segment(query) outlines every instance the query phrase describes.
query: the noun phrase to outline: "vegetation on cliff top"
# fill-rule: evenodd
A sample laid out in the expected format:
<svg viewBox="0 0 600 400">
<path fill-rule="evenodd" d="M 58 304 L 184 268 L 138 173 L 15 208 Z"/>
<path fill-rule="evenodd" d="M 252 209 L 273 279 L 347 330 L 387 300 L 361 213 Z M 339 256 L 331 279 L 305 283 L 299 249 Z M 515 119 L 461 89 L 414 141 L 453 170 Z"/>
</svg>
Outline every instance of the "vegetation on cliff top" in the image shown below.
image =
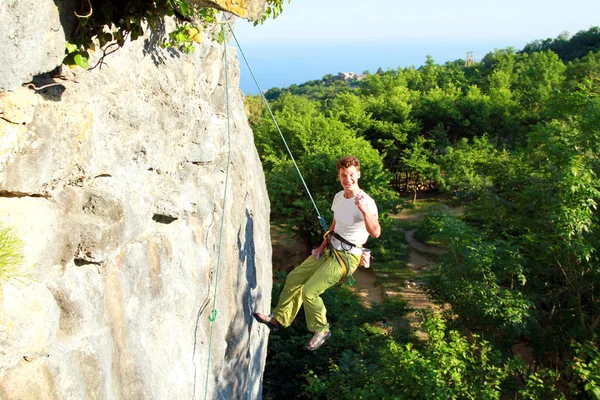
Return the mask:
<svg viewBox="0 0 600 400">
<path fill-rule="evenodd" d="M 124 45 L 126 39 L 135 40 L 144 34 L 145 30 L 159 32 L 164 29 L 164 17 L 175 17 L 177 24 L 176 30 L 169 32 L 169 40 L 163 42 L 162 46 L 177 48 L 187 53 L 194 51 L 193 42 L 201 43 L 204 30 L 217 21 L 218 10 L 201 6 L 185 0 L 165 0 L 124 2 L 97 0 L 81 1 L 81 9 L 76 12 L 78 23 L 74 33 L 66 35 L 70 38 L 67 45 L 65 58 L 63 62 L 68 65 L 77 65 L 87 70 L 90 51 L 96 51 L 96 42 L 106 56 Z M 282 12 L 283 0 L 267 0 L 264 15 L 256 24 L 265 22 L 269 17 L 275 18 Z M 222 30 L 211 34 L 211 39 L 222 42 Z"/>
</svg>

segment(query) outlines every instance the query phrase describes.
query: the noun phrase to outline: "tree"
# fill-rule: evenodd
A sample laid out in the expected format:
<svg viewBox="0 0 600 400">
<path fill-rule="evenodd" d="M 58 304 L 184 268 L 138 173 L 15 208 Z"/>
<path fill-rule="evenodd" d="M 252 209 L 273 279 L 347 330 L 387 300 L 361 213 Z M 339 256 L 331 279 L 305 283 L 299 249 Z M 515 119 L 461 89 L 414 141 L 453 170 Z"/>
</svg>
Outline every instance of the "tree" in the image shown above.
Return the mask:
<svg viewBox="0 0 600 400">
<path fill-rule="evenodd" d="M 497 152 L 483 141 L 448 153 L 445 160 L 446 184 L 458 190 L 470 190 L 472 195 L 464 216 L 460 218 L 437 212 L 432 213 L 428 230 L 438 232 L 438 239 L 448 243 L 448 252 L 426 280 L 428 293 L 436 300 L 450 304 L 455 323 L 467 328 L 488 332 L 508 347 L 520 340 L 528 341 L 538 362 L 563 374 L 552 379 L 563 379 L 562 385 L 572 385 L 574 393 L 582 393 L 586 390 L 572 368 L 573 350 L 572 342 L 584 346 L 595 341 L 600 330 L 600 243 L 600 116 L 600 99 L 594 90 L 596 85 L 590 81 L 576 92 L 557 93 L 548 100 L 547 112 L 553 119 L 536 125 L 530 133 L 525 147 L 511 152 Z"/>
<path fill-rule="evenodd" d="M 555 39 L 536 40 L 526 45 L 521 52 L 527 54 L 531 54 L 537 52 L 542 52 L 551 51 L 557 54 L 564 63 L 583 57 L 590 52 L 594 52 L 600 50 L 600 28 L 596 26 L 591 28 L 586 31 L 582 30 L 571 37 L 568 32 L 564 31 Z"/>
<path fill-rule="evenodd" d="M 371 124 L 371 113 L 366 110 L 366 102 L 355 94 L 351 93 L 342 93 L 330 102 L 328 102 L 324 113 L 329 117 L 341 121 L 349 128 L 356 132 L 359 136 L 363 136 L 365 131 L 368 129 Z"/>
<path fill-rule="evenodd" d="M 464 138 L 453 146 L 449 147 L 446 154 L 439 157 L 438 160 L 441 170 L 444 171 L 443 177 L 440 181 L 442 187 L 448 191 L 453 192 L 462 199 L 476 199 L 479 193 L 489 189 L 494 182 L 490 176 L 493 169 L 500 165 L 506 165 L 508 153 L 499 151 L 488 140 L 486 136 L 472 138 L 474 143 L 469 143 L 468 139 Z"/>
<path fill-rule="evenodd" d="M 568 63 L 565 73 L 566 78 L 564 82 L 564 88 L 568 90 L 577 90 L 580 84 L 584 82 L 587 79 L 600 78 L 600 51 L 597 52 L 591 52 L 580 59 L 574 60 Z M 599 89 L 595 91 L 598 93 Z"/>
<path fill-rule="evenodd" d="M 429 132 L 439 125 L 448 130 L 448 138 L 452 143 L 460 138 L 464 121 L 463 117 L 457 107 L 458 100 L 462 95 L 461 89 L 449 84 L 444 90 L 437 86 L 425 92 L 422 92 L 418 99 L 415 112 L 415 118 L 421 122 L 424 131 Z"/>
<path fill-rule="evenodd" d="M 373 118 L 369 127 L 364 133 L 364 137 L 384 156 L 384 164 L 390 171 L 395 172 L 400 170 L 401 152 L 405 147 L 409 136 L 416 136 L 420 130 L 420 124 L 411 117 L 412 109 L 411 99 L 414 94 L 402 84 L 404 82 L 400 79 L 393 78 L 380 95 L 369 95 L 363 98 L 365 108 Z"/>
<path fill-rule="evenodd" d="M 513 85 L 513 90 L 525 114 L 522 118 L 525 120 L 529 119 L 538 120 L 541 113 L 553 90 L 559 89 L 564 79 L 565 66 L 555 53 L 549 51 L 545 52 L 537 52 L 530 55 L 523 55 L 521 59 L 515 64 L 515 79 Z"/>
<path fill-rule="evenodd" d="M 412 187 L 413 193 L 413 203 L 415 203 L 417 199 L 417 193 L 419 186 L 419 181 L 427 179 L 431 179 L 435 180 L 439 179 L 440 174 L 440 170 L 438 165 L 434 163 L 432 154 L 426 147 L 426 145 L 432 142 L 420 136 L 412 143 L 410 147 L 404 150 L 404 158 L 403 162 L 405 171 L 410 174 L 413 174 L 413 183 Z"/>
</svg>

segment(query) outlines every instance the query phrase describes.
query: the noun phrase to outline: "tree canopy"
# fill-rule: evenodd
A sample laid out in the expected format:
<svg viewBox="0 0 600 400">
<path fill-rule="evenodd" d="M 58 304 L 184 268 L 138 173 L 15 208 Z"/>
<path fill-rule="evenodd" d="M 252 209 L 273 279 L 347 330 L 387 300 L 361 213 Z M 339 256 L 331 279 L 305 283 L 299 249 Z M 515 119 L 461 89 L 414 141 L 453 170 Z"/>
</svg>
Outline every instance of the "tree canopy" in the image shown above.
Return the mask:
<svg viewBox="0 0 600 400">
<path fill-rule="evenodd" d="M 322 80 L 268 91 L 275 115 L 319 208 L 328 216 L 332 195 L 340 189 L 335 170 L 335 159 L 351 153 L 363 161 L 363 185 L 386 213 L 401 204 L 398 191 L 416 191 L 427 181 L 454 198 L 466 211 L 458 215 L 440 207 L 431 209 L 420 229 L 445 245 L 447 252 L 425 276 L 424 288 L 434 302 L 449 305 L 443 320 L 427 319 L 431 333 L 439 338 L 416 350 L 394 342 L 381 351 L 383 363 L 370 359 L 359 367 L 378 372 L 379 381 L 366 381 L 346 358 L 337 359 L 330 370 L 311 377 L 306 391 L 323 395 L 326 388 L 343 392 L 337 380 L 353 376 L 368 388 L 360 393 L 384 393 L 383 398 L 402 398 L 418 391 L 425 398 L 501 398 L 519 395 L 523 398 L 600 398 L 600 252 L 600 65 L 599 28 L 595 27 L 570 37 L 565 34 L 555 39 L 532 42 L 519 51 L 513 48 L 496 49 L 471 66 L 459 60 L 439 65 L 429 56 L 421 68 L 401 68 L 369 74 L 357 82 L 338 81 L 330 74 Z M 258 149 L 265 168 L 274 221 L 305 238 L 318 236 L 318 221 L 277 132 L 261 106 L 250 96 L 247 103 Z M 513 346 L 524 343 L 532 351 L 533 365 L 516 364 L 511 355 Z M 495 354 L 492 358 L 467 365 L 453 351 L 460 346 L 466 354 Z M 444 376 L 450 365 L 462 365 L 468 373 Z M 398 373 L 415 378 L 399 385 Z M 491 389 L 484 394 L 478 391 L 476 381 Z M 401 177 L 407 183 L 399 188 L 391 185 Z M 439 381 L 420 379 L 422 373 Z M 334 367 L 347 366 L 344 374 Z M 510 380 L 519 374 L 520 383 Z"/>
</svg>

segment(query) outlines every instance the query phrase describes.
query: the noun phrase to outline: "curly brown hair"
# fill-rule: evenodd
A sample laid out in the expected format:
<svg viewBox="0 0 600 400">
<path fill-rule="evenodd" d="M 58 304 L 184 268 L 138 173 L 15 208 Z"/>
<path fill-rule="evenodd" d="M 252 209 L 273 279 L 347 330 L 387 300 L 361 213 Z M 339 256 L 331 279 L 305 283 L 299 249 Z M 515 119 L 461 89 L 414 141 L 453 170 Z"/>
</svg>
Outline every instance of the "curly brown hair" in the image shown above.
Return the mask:
<svg viewBox="0 0 600 400">
<path fill-rule="evenodd" d="M 337 161 L 336 166 L 338 173 L 340 169 L 345 168 L 343 169 L 348 168 L 352 166 L 356 167 L 357 171 L 360 171 L 360 162 L 357 157 L 351 156 L 344 156 Z"/>
</svg>

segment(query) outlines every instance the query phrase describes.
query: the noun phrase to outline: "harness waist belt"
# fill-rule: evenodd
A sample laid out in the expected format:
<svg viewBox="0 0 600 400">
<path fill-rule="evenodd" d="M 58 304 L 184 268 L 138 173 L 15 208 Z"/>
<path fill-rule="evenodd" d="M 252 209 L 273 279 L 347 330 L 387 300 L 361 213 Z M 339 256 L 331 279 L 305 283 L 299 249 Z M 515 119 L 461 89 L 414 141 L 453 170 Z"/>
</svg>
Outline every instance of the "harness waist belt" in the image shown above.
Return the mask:
<svg viewBox="0 0 600 400">
<path fill-rule="evenodd" d="M 343 238 L 342 236 L 334 232 L 330 232 L 334 234 L 329 237 L 331 246 L 338 251 L 345 251 L 357 255 L 361 255 L 363 251 L 362 246 L 357 246 Z"/>
<path fill-rule="evenodd" d="M 332 233 L 334 237 L 343 243 L 344 243 L 353 247 L 360 247 L 362 246 L 358 246 L 350 242 L 334 231 L 330 232 Z"/>
</svg>

